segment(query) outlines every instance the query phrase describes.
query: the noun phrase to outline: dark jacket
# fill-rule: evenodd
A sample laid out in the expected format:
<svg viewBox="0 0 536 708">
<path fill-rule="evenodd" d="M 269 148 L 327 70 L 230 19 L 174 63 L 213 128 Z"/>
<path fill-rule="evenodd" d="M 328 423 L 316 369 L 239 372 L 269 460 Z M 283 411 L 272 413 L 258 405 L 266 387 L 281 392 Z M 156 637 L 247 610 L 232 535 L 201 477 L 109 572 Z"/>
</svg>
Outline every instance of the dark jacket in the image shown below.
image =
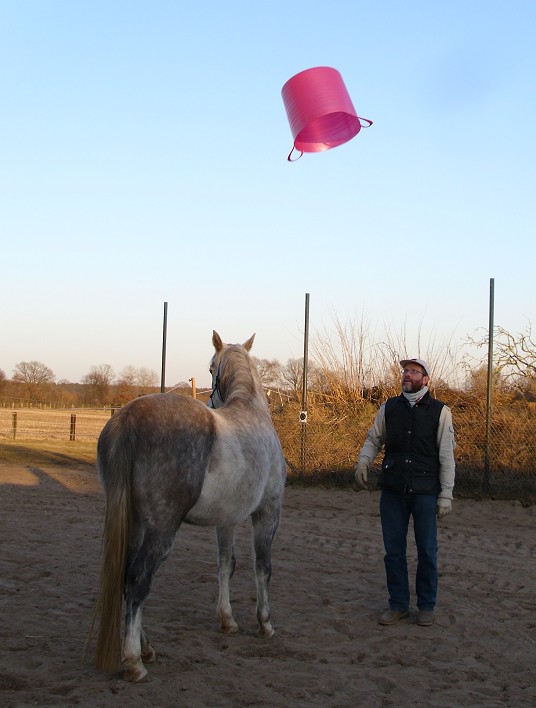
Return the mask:
<svg viewBox="0 0 536 708">
<path fill-rule="evenodd" d="M 440 464 L 437 442 L 437 433 L 441 411 L 445 404 L 434 398 L 427 392 L 420 401 L 412 407 L 403 395 L 387 399 L 385 407 L 385 419 L 386 431 L 385 454 L 378 483 L 380 489 L 402 493 L 438 494 L 441 489 L 439 477 Z"/>
</svg>

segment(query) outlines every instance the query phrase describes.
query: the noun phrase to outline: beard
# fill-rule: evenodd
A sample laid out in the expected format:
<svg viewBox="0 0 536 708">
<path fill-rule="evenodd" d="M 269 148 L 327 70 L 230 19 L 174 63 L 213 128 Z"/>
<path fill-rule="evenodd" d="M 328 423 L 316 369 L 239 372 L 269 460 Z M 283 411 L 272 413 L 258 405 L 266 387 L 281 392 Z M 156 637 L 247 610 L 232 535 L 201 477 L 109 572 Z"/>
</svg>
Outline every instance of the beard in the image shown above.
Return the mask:
<svg viewBox="0 0 536 708">
<path fill-rule="evenodd" d="M 412 379 L 407 381 L 403 381 L 402 390 L 407 393 L 416 393 L 421 390 L 423 387 L 422 381 L 421 383 L 414 383 Z"/>
</svg>

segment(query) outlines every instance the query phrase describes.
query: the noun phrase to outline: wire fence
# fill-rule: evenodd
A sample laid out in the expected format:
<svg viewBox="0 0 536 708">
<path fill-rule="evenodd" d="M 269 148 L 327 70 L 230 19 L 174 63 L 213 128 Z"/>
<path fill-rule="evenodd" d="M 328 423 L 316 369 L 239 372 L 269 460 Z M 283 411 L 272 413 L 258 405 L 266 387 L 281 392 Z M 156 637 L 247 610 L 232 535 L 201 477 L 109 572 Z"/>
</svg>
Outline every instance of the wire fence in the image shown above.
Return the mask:
<svg viewBox="0 0 536 708">
<path fill-rule="evenodd" d="M 452 411 L 457 446 L 455 451 L 456 471 L 455 496 L 476 498 L 513 499 L 527 505 L 536 503 L 536 404 L 527 404 L 514 409 L 507 405 L 495 408 L 490 428 L 487 435 L 485 403 L 475 401 L 472 405 L 449 403 Z M 373 421 L 377 408 L 369 407 L 361 411 L 321 407 L 309 409 L 305 426 L 299 423 L 299 407 L 296 403 L 293 410 L 288 405 L 273 412 L 273 419 L 284 449 L 290 476 L 298 481 L 343 485 L 353 482 L 355 463 Z M 369 478 L 370 488 L 374 488 L 379 474 L 382 457 L 380 453 L 373 466 Z"/>
<path fill-rule="evenodd" d="M 508 404 L 495 405 L 490 431 L 486 430 L 486 405 L 477 399 L 471 403 L 448 402 L 452 411 L 457 441 L 455 497 L 515 499 L 526 505 L 536 503 L 536 403 L 528 403 L 514 407 Z M 300 422 L 299 404 L 292 402 L 271 404 L 272 417 L 283 446 L 291 482 L 337 485 L 354 484 L 354 466 L 377 409 L 370 405 L 359 409 L 320 405 L 309 407 L 306 423 Z M 0 408 L 0 440 L 32 440 L 96 442 L 102 429 L 116 409 L 108 407 L 96 409 L 80 408 L 50 409 L 42 408 Z M 373 489 L 378 474 L 381 458 L 380 454 L 371 471 L 370 485 Z"/>
</svg>

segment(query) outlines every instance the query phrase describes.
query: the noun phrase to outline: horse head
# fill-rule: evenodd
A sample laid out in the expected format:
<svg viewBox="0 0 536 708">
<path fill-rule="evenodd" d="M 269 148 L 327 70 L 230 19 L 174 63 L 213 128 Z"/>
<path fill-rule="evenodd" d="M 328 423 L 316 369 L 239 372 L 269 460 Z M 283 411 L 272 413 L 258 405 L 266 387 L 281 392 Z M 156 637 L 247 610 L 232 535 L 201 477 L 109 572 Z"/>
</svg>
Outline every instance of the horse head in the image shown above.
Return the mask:
<svg viewBox="0 0 536 708">
<path fill-rule="evenodd" d="M 247 355 L 252 347 L 255 336 L 255 333 L 245 342 L 241 345 L 235 344 L 227 344 L 223 342 L 219 334 L 213 329 L 212 341 L 215 351 L 208 367 L 212 377 L 212 391 L 207 405 L 211 408 L 218 408 L 224 405 L 227 396 L 228 384 L 231 373 L 224 365 L 224 358 L 226 350 L 230 350 L 234 352 L 244 351 L 248 364 L 250 361 Z"/>
</svg>

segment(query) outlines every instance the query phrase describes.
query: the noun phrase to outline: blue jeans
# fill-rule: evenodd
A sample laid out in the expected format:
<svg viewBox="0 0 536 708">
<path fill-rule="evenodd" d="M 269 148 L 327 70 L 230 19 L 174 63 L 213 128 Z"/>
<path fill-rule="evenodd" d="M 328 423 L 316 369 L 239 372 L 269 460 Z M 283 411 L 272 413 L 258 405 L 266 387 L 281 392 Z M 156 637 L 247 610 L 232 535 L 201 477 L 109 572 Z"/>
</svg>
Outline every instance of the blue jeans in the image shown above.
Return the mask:
<svg viewBox="0 0 536 708">
<path fill-rule="evenodd" d="M 414 533 L 418 556 L 416 579 L 417 606 L 421 610 L 435 610 L 438 580 L 437 557 L 436 495 L 414 494 L 400 494 L 382 490 L 380 502 L 380 512 L 385 553 L 384 557 L 390 608 L 399 611 L 408 611 L 410 598 L 406 552 L 407 548 L 407 536 L 410 516 L 413 516 Z"/>
</svg>

